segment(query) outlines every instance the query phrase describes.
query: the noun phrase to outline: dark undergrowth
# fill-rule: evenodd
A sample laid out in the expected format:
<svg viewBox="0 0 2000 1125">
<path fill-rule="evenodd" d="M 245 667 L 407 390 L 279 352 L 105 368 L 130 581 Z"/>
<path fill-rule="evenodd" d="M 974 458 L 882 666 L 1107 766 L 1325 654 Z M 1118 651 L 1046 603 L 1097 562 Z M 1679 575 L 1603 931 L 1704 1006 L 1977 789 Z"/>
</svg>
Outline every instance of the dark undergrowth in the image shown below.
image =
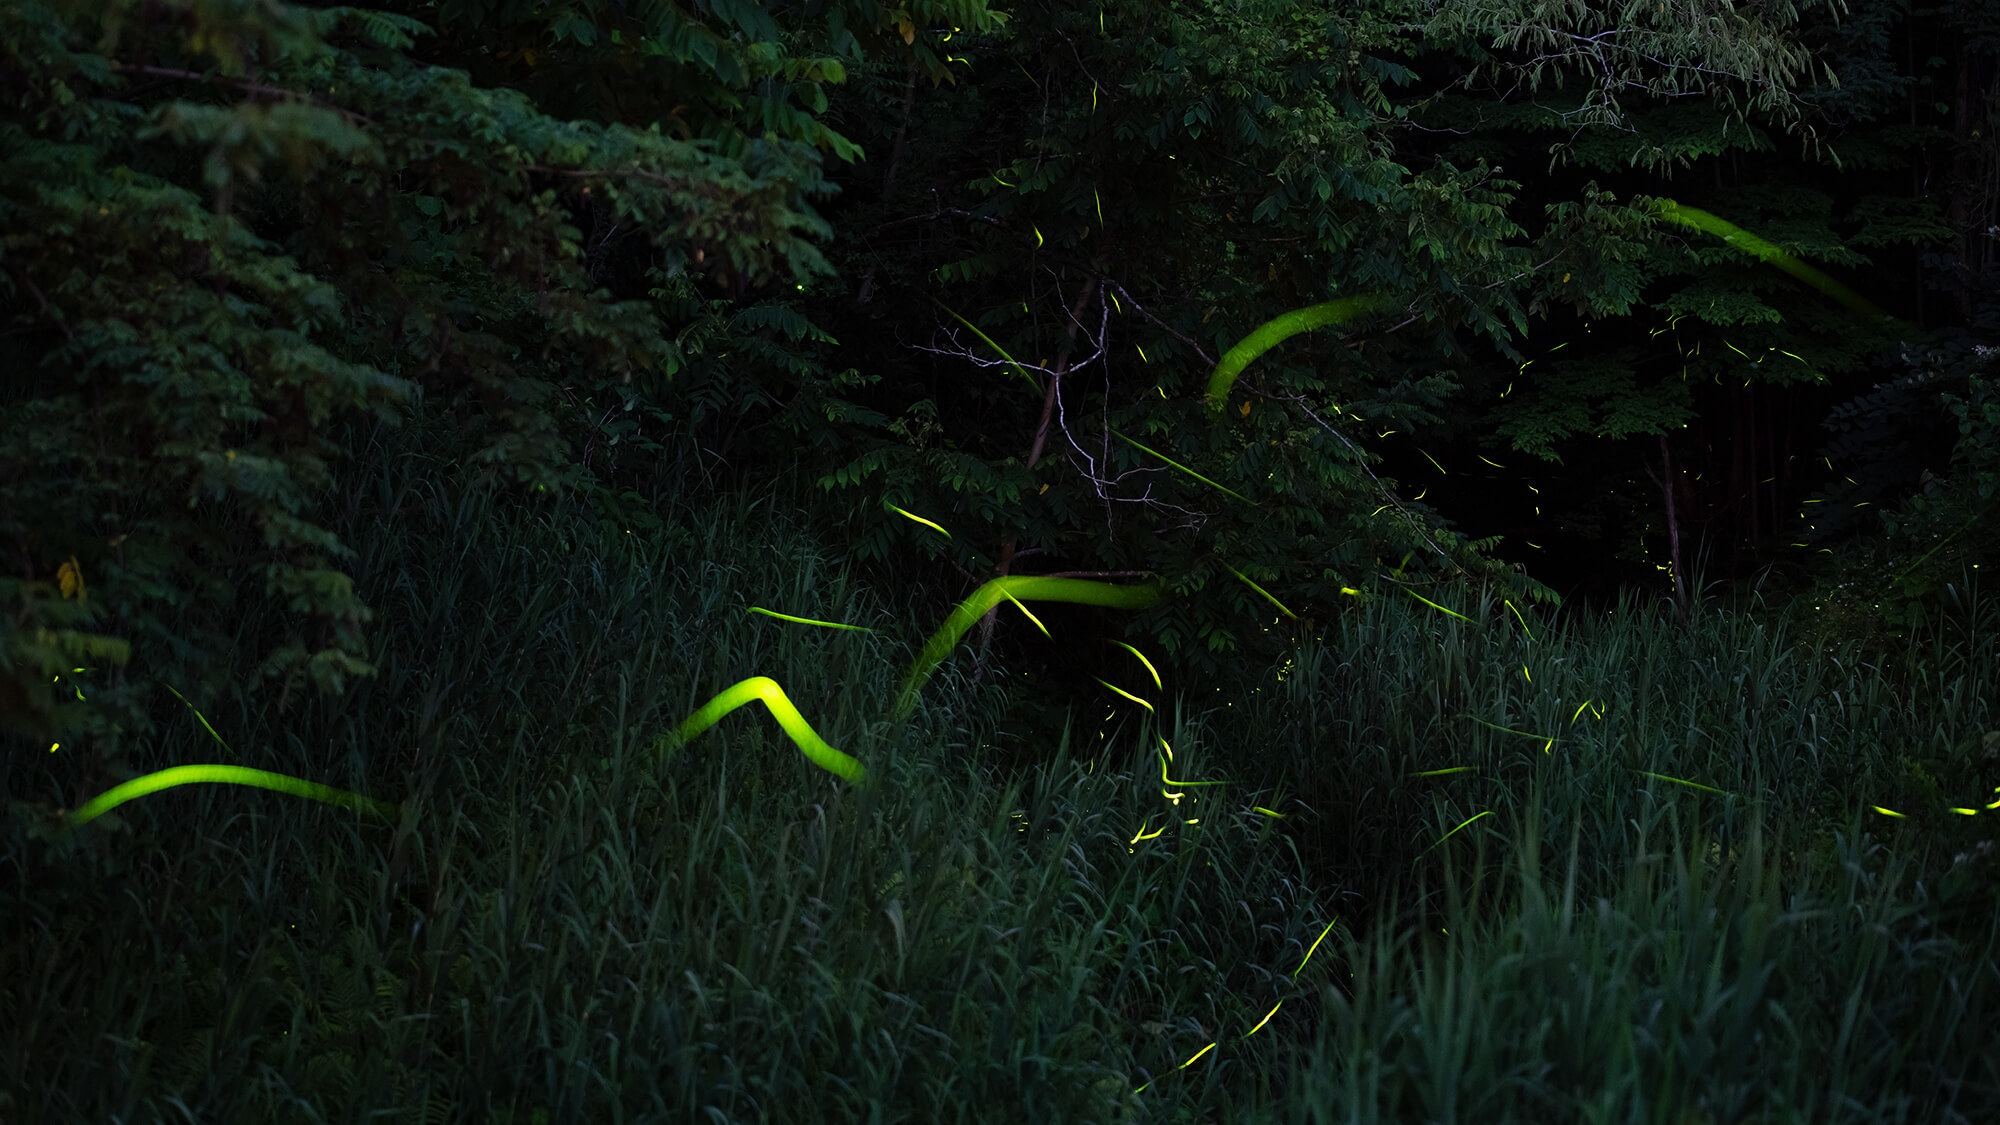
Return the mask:
<svg viewBox="0 0 2000 1125">
<path fill-rule="evenodd" d="M 992 754 L 1009 705 L 1007 678 L 948 664 L 907 723 L 888 717 L 899 675 L 936 616 L 866 585 L 782 509 L 729 497 L 661 515 L 664 527 L 628 533 L 565 501 L 440 493 L 420 455 L 384 452 L 349 535 L 381 671 L 341 698 L 273 701 L 244 666 L 209 693 L 160 702 L 158 735 L 123 761 L 131 773 L 209 761 L 278 771 L 400 803 L 400 822 L 235 785 L 189 785 L 154 794 L 74 831 L 56 829 L 37 808 L 73 807 L 121 779 L 87 756 L 9 744 L 2 776 L 11 811 L 0 839 L 0 1118 L 22 1121 L 1979 1121 L 2000 1099 L 1995 831 L 2000 801 L 2000 613 L 1975 595 L 1896 661 L 1794 643 L 1773 615 L 1706 609 L 1685 622 L 1641 606 L 1538 618 L 1466 591 L 1449 616 L 1413 601 L 1371 600 L 1271 667 L 1166 698 L 1138 673 L 1122 685 L 1159 710 L 1116 699 L 1043 747 Z M 877 783 L 858 789 L 811 765 L 760 709 L 743 709 L 678 751 L 660 736 L 721 689 L 753 674 L 774 677 L 826 741 L 863 761 Z M 747 613 L 751 605 L 874 630 L 832 631 Z"/>
</svg>

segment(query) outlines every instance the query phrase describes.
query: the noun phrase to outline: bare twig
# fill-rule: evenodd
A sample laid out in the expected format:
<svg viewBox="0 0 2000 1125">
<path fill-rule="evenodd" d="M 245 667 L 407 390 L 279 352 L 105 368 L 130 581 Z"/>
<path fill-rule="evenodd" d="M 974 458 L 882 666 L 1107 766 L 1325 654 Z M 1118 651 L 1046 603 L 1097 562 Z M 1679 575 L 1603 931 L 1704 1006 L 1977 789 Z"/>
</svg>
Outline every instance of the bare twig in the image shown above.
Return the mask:
<svg viewBox="0 0 2000 1125">
<path fill-rule="evenodd" d="M 1343 434 L 1313 411 L 1302 394 L 1280 399 L 1292 403 L 1349 449 L 1355 456 L 1357 463 L 1376 485 L 1385 500 L 1414 528 L 1421 539 L 1435 552 L 1456 570 L 1463 573 L 1463 567 L 1456 563 L 1427 533 L 1421 520 L 1411 513 L 1369 467 L 1364 453 Z"/>
<path fill-rule="evenodd" d="M 1123 299 L 1134 307 L 1143 316 L 1158 327 L 1185 343 L 1211 367 L 1216 362 L 1197 342 L 1168 325 L 1152 314 L 1136 301 L 1120 283 L 1112 282 L 1112 286 Z"/>
</svg>

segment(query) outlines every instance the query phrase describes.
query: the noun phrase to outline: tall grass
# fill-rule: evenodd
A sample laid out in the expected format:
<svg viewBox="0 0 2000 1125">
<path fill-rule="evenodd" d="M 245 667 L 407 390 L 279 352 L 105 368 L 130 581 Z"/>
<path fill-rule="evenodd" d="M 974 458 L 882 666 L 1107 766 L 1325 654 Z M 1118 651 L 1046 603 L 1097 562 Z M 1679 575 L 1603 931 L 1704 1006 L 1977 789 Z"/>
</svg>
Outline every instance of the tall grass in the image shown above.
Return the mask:
<svg viewBox="0 0 2000 1125">
<path fill-rule="evenodd" d="M 1313 1047 L 1292 1086 L 1291 1115 L 1301 1121 L 1936 1121 L 1989 1119 L 2000 1100 L 2000 940 L 1995 851 L 1999 663 L 1994 607 L 1967 598 L 1959 615 L 1894 664 L 1797 646 L 1770 620 L 1738 612 L 1699 612 L 1688 625 L 1631 603 L 1537 627 L 1488 600 L 1461 607 L 1464 619 L 1379 604 L 1342 622 L 1285 671 L 1283 685 L 1229 702 L 1249 728 L 1288 730 L 1287 766 L 1317 818 L 1306 838 L 1311 868 L 1363 893 Z"/>
<path fill-rule="evenodd" d="M 0 1071 L 5 1113 L 26 1120 L 987 1120 L 1143 1120 L 1264 1095 L 1237 1075 L 1271 1070 L 1284 1017 L 1197 1070 L 1178 1066 L 1205 1045 L 1250 1028 L 1279 1000 L 1305 992 L 1290 974 L 1324 923 L 1294 854 L 1256 843 L 1270 819 L 1244 807 L 1135 842 L 1170 811 L 1149 749 L 1051 746 L 1035 770 L 993 777 L 975 754 L 994 695 L 939 681 L 912 722 L 885 718 L 923 625 L 861 590 L 781 516 L 755 504 L 716 505 L 649 538 L 618 533 L 571 509 L 429 492 L 420 462 L 390 458 L 374 508 L 411 513 L 357 529 L 359 583 L 377 611 L 380 674 L 341 701 L 295 700 L 284 714 L 241 691 L 193 701 L 231 749 L 186 713 L 133 769 L 215 760 L 276 770 L 411 804 L 403 823 L 383 825 L 273 793 L 217 786 L 177 788 L 120 808 L 128 834 L 85 829 L 67 848 L 44 848 L 10 824 L 0 927 Z M 657 737 L 722 687 L 758 672 L 776 675 L 825 739 L 862 760 L 879 783 L 857 792 L 807 762 L 763 715 L 746 709 L 663 758 Z M 9 754 L 7 794 L 81 804 L 80 764 Z M 875 633 L 816 629 L 747 613 L 752 603 L 801 616 L 879 626 Z"/>
<path fill-rule="evenodd" d="M 1552 620 L 1468 594 L 1451 616 L 1410 600 L 1369 602 L 1273 668 L 1145 709 L 1110 693 L 1063 738 L 996 764 L 1007 676 L 975 686 L 962 659 L 944 665 L 907 722 L 892 716 L 901 674 L 943 611 L 877 595 L 770 504 L 707 498 L 631 535 L 567 504 L 441 492 L 419 452 L 385 448 L 354 500 L 357 577 L 375 609 L 380 673 L 340 700 L 271 700 L 229 679 L 189 698 L 216 733 L 171 699 L 133 771 L 205 761 L 278 771 L 405 805 L 394 823 L 259 790 L 197 785 L 154 794 L 53 843 L 14 816 L 0 835 L 0 1119 L 145 1121 L 1684 1121 L 1975 1120 L 2000 1100 L 1993 847 L 1995 612 L 1970 592 L 1957 631 L 1896 665 L 1796 645 L 1768 618 L 1710 609 L 1684 624 L 1635 605 Z M 856 790 L 811 764 L 760 710 L 747 708 L 665 755 L 660 737 L 725 686 L 771 675 L 829 744 L 861 760 L 876 784 Z M 87 761 L 10 747 L 1 774 L 8 798 L 79 805 L 109 781 Z M 819 629 L 748 612 L 750 606 L 874 631 Z M 273 623 L 244 620 L 245 652 Z"/>
</svg>

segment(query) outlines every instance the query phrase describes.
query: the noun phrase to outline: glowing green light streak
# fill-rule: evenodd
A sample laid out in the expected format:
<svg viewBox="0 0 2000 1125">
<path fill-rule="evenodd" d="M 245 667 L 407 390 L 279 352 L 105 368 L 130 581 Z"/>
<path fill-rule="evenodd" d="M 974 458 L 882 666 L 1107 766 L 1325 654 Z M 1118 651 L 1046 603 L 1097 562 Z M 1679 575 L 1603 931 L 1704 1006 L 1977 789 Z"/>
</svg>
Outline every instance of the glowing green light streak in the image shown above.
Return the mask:
<svg viewBox="0 0 2000 1125">
<path fill-rule="evenodd" d="M 383 817 L 393 816 L 396 807 L 349 791 L 272 772 L 231 765 L 199 764 L 168 768 L 127 781 L 101 794 L 67 816 L 70 824 L 81 825 L 131 800 L 180 785 L 204 783 L 230 784 L 274 790 Z"/>
<path fill-rule="evenodd" d="M 1445 607 L 1422 596 L 1403 586 L 1404 591 L 1421 602 L 1450 616 L 1471 623 L 1472 619 L 1463 614 Z"/>
<path fill-rule="evenodd" d="M 1245 1034 L 1245 1039 L 1254 1034 L 1259 1030 L 1274 1016 L 1276 1011 L 1282 1006 L 1283 1001 L 1279 1001 L 1266 1015 L 1266 1016 L 1247 1032 Z"/>
<path fill-rule="evenodd" d="M 1901 580 L 1930 558 L 1987 515 L 1992 509 L 1993 505 L 1989 505 L 1917 559 L 1891 580 L 1892 584 Z"/>
<path fill-rule="evenodd" d="M 1870 806 L 1874 811 L 1893 818 L 1906 818 L 1905 814 L 1898 812 L 1879 806 Z"/>
<path fill-rule="evenodd" d="M 886 504 L 887 508 L 913 521 L 928 527 L 943 535 L 948 539 L 952 538 L 949 532 L 937 523 L 914 514 L 894 504 Z"/>
<path fill-rule="evenodd" d="M 1292 979 L 1296 979 L 1309 962 L 1321 943 L 1337 922 L 1336 918 L 1328 924 L 1310 948 L 1299 966 L 1294 971 Z"/>
<path fill-rule="evenodd" d="M 1287 814 L 1280 813 L 1260 806 L 1252 806 L 1252 811 L 1274 818 L 1285 818 Z"/>
<path fill-rule="evenodd" d="M 1469 766 L 1460 766 L 1427 771 L 1414 772 L 1406 776 L 1415 777 L 1424 777 L 1439 776 L 1471 771 L 1476 768 Z"/>
<path fill-rule="evenodd" d="M 1180 1065 L 1178 1069 L 1185 1069 L 1211 1050 L 1215 1048 L 1217 1044 L 1212 1042 Z"/>
<path fill-rule="evenodd" d="M 1852 310 L 1874 319 L 1888 319 L 1881 310 L 1837 281 L 1766 240 L 1703 210 L 1682 205 L 1670 200 L 1663 200 L 1666 219 L 1718 237 L 1732 246 L 1782 270 L 1833 298 Z"/>
<path fill-rule="evenodd" d="M 1331 324 L 1343 323 L 1355 317 L 1379 309 L 1390 302 L 1387 294 L 1365 294 L 1330 301 L 1287 312 L 1260 325 L 1225 353 L 1212 372 L 1206 395 L 1209 411 L 1219 414 L 1226 405 L 1229 393 L 1242 371 L 1258 357 L 1291 336 Z"/>
<path fill-rule="evenodd" d="M 1152 704 L 1140 697 L 1126 691 L 1098 677 L 1092 677 L 1098 682 L 1121 696 L 1143 707 L 1150 713 L 1156 713 Z"/>
<path fill-rule="evenodd" d="M 167 690 L 186 705 L 202 725 L 211 735 L 219 745 L 233 754 L 234 752 L 215 730 L 202 713 L 189 702 L 175 689 L 171 685 L 163 684 Z"/>
<path fill-rule="evenodd" d="M 1169 779 L 1167 775 L 1167 759 L 1161 758 L 1162 785 L 1189 787 L 1200 787 L 1230 784 L 1226 781 L 1206 781 L 1200 782 L 1184 781 Z"/>
<path fill-rule="evenodd" d="M 1466 715 L 1465 717 L 1475 722 L 1495 730 L 1532 739 L 1543 739 L 1547 737 L 1539 734 L 1503 727 L 1471 715 Z"/>
<path fill-rule="evenodd" d="M 1163 690 L 1163 684 L 1160 676 L 1152 662 L 1137 648 L 1124 642 L 1115 640 L 1111 642 L 1125 649 L 1133 655 L 1145 666 L 1155 683 L 1157 689 Z"/>
<path fill-rule="evenodd" d="M 1510 600 L 1503 599 L 1503 603 L 1516 617 L 1528 638 L 1531 642 L 1533 639 L 1532 633 L 1520 612 L 1518 608 L 1514 607 Z"/>
<path fill-rule="evenodd" d="M 1156 838 L 1164 832 L 1164 824 L 1159 828 L 1150 833 L 1145 832 L 1145 825 L 1142 821 L 1141 829 L 1130 842 L 1132 844 L 1146 840 Z"/>
<path fill-rule="evenodd" d="M 906 718 L 914 707 L 919 690 L 973 625 L 1003 599 L 1043 600 L 1135 610 L 1147 608 L 1159 601 L 1161 589 L 1157 584 L 1130 586 L 1080 579 L 1037 576 L 1009 576 L 990 580 L 959 604 L 924 645 L 905 678 L 895 709 L 896 718 Z"/>
<path fill-rule="evenodd" d="M 1649 771 L 1639 770 L 1638 772 L 1645 776 L 1720 795 L 1730 795 L 1725 790 L 1683 779 Z"/>
<path fill-rule="evenodd" d="M 1012 595 L 1008 593 L 1007 600 L 1016 606 L 1028 619 L 1032 623 L 1042 632 L 1045 637 L 1052 639 L 1052 635 L 1043 623 L 1020 601 Z"/>
<path fill-rule="evenodd" d="M 1021 375 L 1038 394 L 1042 391 L 1041 387 L 1020 363 L 975 325 L 940 301 L 932 298 L 938 306 L 969 329 L 1011 365 L 1015 371 Z"/>
<path fill-rule="evenodd" d="M 729 713 L 753 701 L 761 701 L 779 725 L 807 758 L 820 767 L 854 784 L 865 783 L 867 775 L 863 766 L 853 758 L 835 749 L 823 740 L 803 717 L 774 680 L 761 676 L 745 679 L 718 694 L 676 728 L 672 736 L 675 744 L 686 744 L 704 732 Z"/>
<path fill-rule="evenodd" d="M 1225 562 L 1222 565 L 1253 590 L 1269 601 L 1287 617 L 1297 621 L 1297 615 L 1261 586 Z"/>
<path fill-rule="evenodd" d="M 1584 710 L 1590 706 L 1591 701 L 1587 698 L 1577 709 L 1572 718 L 1572 726 L 1579 719 Z"/>
<path fill-rule="evenodd" d="M 1138 449 L 1164 462 L 1170 466 L 1207 485 L 1246 503 L 1255 503 L 1246 497 L 1214 481 L 1168 457 L 1113 429 L 1112 434 Z"/>
<path fill-rule="evenodd" d="M 758 614 L 790 622 L 834 629 L 867 632 L 874 630 L 862 626 L 818 620 L 781 613 L 758 606 L 750 606 L 747 611 L 754 614 Z"/>
<path fill-rule="evenodd" d="M 1494 815 L 1493 810 L 1487 810 L 1476 814 L 1458 825 L 1425 850 L 1425 854 L 1441 845 L 1453 836 L 1471 824 L 1484 817 Z"/>
</svg>

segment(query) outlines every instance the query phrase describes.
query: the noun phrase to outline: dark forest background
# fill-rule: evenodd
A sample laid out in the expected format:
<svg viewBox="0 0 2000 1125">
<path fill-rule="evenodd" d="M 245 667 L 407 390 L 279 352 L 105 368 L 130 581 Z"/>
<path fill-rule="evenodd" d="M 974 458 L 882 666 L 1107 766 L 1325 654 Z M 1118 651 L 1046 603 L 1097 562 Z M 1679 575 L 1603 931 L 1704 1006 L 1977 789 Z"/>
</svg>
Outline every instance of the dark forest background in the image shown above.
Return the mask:
<svg viewBox="0 0 2000 1125">
<path fill-rule="evenodd" d="M 8 539 L 5 714 L 31 737 L 140 730 L 153 677 L 195 675 L 223 641 L 164 608 L 278 599 L 299 627 L 257 640 L 274 690 L 336 690 L 368 669 L 367 606 L 342 570 L 341 514 L 325 489 L 373 426 L 421 419 L 458 435 L 450 473 L 589 496 L 609 523 L 642 532 L 660 494 L 774 489 L 806 506 L 843 553 L 902 576 L 938 606 L 996 573 L 1154 574 L 1179 593 L 1141 623 L 1180 666 L 1207 667 L 1270 633 L 1254 582 L 1303 621 L 1402 585 L 1479 575 L 1543 599 L 1643 590 L 1684 600 L 1747 585 L 1845 635 L 1892 639 L 1993 543 L 1994 399 L 1984 376 L 1996 327 L 1995 15 L 1984 4 L 1704 5 L 1150 3 L 993 9 L 982 3 L 441 4 L 362 9 L 203 2 L 15 6 L 5 16 L 5 303 L 10 352 L 0 530 Z M 1295 338 L 1251 368 L 1217 424 L 1199 406 L 1212 361 L 1256 325 L 1286 310 L 1356 294 L 1382 298 L 1366 316 Z M 1671 201 L 1717 214 L 1848 287 L 1847 304 L 1718 237 L 1669 220 Z M 78 707 L 51 679 L 89 655 L 122 669 L 99 706 Z"/>
</svg>

